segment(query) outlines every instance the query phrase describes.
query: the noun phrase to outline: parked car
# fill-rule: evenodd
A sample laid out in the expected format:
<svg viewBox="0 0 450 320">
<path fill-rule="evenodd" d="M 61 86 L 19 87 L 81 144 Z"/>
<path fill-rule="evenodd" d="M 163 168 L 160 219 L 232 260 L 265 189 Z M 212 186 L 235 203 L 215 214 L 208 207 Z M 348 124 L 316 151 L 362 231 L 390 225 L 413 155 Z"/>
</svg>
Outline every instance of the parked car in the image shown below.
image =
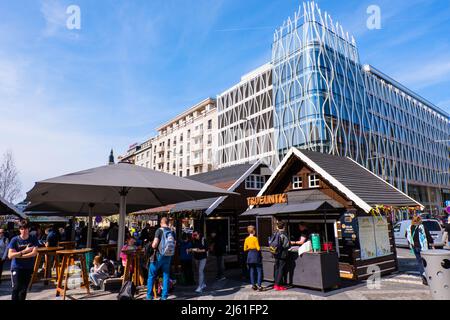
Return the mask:
<svg viewBox="0 0 450 320">
<path fill-rule="evenodd" d="M 438 220 L 432 219 L 424 219 L 423 223 L 430 233 L 434 241 L 435 248 L 443 248 L 445 244 L 443 242 L 444 229 Z M 394 231 L 395 243 L 397 247 L 410 247 L 407 239 L 407 229 L 411 224 L 411 220 L 405 220 L 397 223 L 394 227 Z"/>
</svg>

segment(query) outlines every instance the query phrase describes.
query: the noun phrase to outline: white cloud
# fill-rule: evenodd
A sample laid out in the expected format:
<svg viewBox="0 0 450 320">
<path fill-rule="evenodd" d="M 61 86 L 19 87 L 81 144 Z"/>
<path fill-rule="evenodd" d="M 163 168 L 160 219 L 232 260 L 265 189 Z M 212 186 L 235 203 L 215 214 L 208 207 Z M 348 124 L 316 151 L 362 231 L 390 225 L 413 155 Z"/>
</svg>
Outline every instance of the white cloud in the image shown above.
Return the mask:
<svg viewBox="0 0 450 320">
<path fill-rule="evenodd" d="M 66 7 L 60 1 L 56 0 L 41 0 L 41 12 L 46 22 L 46 27 L 42 34 L 49 37 L 55 35 L 63 28 L 65 28 L 67 18 L 66 13 Z"/>
<path fill-rule="evenodd" d="M 435 57 L 428 59 L 428 62 L 420 64 L 416 64 L 410 68 L 401 70 L 396 77 L 400 82 L 413 87 L 419 89 L 425 88 L 439 83 L 450 81 L 450 59 L 446 58 Z"/>
</svg>

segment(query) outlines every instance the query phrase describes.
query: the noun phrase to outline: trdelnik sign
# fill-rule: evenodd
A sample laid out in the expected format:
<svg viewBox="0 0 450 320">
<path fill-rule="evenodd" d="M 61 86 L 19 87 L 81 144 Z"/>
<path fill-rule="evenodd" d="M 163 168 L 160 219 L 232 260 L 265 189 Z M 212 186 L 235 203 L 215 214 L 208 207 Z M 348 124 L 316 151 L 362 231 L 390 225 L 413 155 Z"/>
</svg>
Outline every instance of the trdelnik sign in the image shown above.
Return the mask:
<svg viewBox="0 0 450 320">
<path fill-rule="evenodd" d="M 248 207 L 249 206 L 267 205 L 280 204 L 286 203 L 288 202 L 288 198 L 287 194 L 278 194 L 276 195 L 270 195 L 258 197 L 251 197 L 247 198 Z"/>
</svg>

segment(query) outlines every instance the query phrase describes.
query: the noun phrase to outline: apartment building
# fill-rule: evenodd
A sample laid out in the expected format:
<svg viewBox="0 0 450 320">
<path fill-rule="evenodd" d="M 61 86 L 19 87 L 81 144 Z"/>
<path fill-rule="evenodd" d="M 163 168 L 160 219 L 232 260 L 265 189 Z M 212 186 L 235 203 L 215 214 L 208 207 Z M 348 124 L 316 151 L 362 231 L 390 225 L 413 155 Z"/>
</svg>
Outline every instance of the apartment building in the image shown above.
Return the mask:
<svg viewBox="0 0 450 320">
<path fill-rule="evenodd" d="M 265 159 L 267 164 L 276 165 L 277 157 L 274 138 L 274 108 L 272 96 L 272 65 L 268 63 L 250 72 L 242 77 L 239 83 L 219 95 L 217 99 L 218 119 L 218 164 L 219 168 L 256 161 L 260 159 Z"/>
<path fill-rule="evenodd" d="M 137 165 L 183 177 L 206 172 L 216 169 L 217 131 L 217 117 L 216 100 L 212 98 L 207 98 L 161 126 L 157 130 L 158 134 L 142 144 L 130 146 L 127 154 L 121 157 L 119 161 L 126 161 Z"/>
</svg>

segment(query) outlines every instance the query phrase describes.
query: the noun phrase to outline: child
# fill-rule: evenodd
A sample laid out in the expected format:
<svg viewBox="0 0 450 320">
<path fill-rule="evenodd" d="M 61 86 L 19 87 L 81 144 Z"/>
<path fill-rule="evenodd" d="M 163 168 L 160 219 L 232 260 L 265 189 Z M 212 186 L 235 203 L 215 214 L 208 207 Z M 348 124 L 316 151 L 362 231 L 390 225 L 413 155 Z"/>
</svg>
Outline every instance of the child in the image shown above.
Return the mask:
<svg viewBox="0 0 450 320">
<path fill-rule="evenodd" d="M 95 265 L 91 268 L 90 272 L 89 277 L 93 285 L 94 289 L 98 290 L 100 287 L 103 281 L 109 277 L 109 273 L 107 264 L 103 262 L 101 256 L 96 256 L 95 255 L 93 263 Z"/>
<path fill-rule="evenodd" d="M 136 240 L 132 237 L 128 237 L 126 240 L 126 243 L 122 248 L 120 255 L 120 257 L 122 261 L 122 265 L 125 269 L 127 262 L 127 254 L 122 251 L 126 251 L 135 250 L 138 248 L 135 245 Z M 131 262 L 131 272 L 133 272 L 133 265 Z"/>
</svg>

